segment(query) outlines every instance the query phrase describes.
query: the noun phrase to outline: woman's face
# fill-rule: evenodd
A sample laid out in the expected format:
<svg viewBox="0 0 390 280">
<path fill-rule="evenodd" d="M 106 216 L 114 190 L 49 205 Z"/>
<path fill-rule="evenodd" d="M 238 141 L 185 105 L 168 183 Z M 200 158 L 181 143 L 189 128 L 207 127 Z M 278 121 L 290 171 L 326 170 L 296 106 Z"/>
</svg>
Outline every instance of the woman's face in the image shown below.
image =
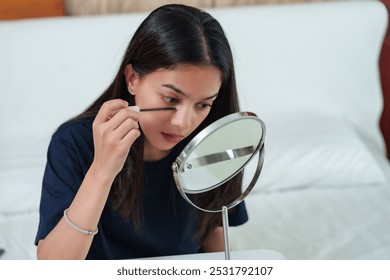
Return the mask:
<svg viewBox="0 0 390 280">
<path fill-rule="evenodd" d="M 215 66 L 208 66 L 183 65 L 171 70 L 162 69 L 153 72 L 140 78 L 132 71 L 131 64 L 126 69 L 126 76 L 128 85 L 135 98 L 135 104 L 141 108 L 175 107 L 175 110 L 167 111 L 140 112 L 139 123 L 145 138 L 145 143 L 144 158 L 147 160 L 157 160 L 166 156 L 174 146 L 193 132 L 209 114 L 213 102 L 217 97 L 221 84 L 221 73 Z"/>
</svg>

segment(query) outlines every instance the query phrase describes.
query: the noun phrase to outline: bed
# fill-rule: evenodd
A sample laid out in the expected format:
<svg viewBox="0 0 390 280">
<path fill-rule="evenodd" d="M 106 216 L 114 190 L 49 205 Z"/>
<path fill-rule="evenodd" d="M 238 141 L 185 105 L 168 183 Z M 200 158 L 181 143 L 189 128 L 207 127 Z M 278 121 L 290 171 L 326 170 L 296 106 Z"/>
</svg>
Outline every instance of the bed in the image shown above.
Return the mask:
<svg viewBox="0 0 390 280">
<path fill-rule="evenodd" d="M 250 221 L 242 226 L 229 228 L 233 250 L 269 249 L 280 252 L 288 259 L 390 259 L 390 166 L 386 148 L 390 140 L 385 132 L 389 122 L 382 114 L 390 109 L 389 98 L 380 80 L 388 73 L 380 72 L 379 63 L 388 22 L 387 9 L 380 1 L 346 1 L 223 8 L 209 10 L 222 23 L 233 49 L 242 111 L 254 111 L 267 125 L 264 167 L 256 186 L 246 199 Z M 112 78 L 127 42 L 146 13 L 0 21 L 0 203 L 0 249 L 4 250 L 0 259 L 35 259 L 36 248 L 33 244 L 37 228 L 40 191 L 47 146 L 52 133 L 58 125 L 84 108 L 106 87 Z M 382 62 L 381 70 L 389 64 Z"/>
</svg>

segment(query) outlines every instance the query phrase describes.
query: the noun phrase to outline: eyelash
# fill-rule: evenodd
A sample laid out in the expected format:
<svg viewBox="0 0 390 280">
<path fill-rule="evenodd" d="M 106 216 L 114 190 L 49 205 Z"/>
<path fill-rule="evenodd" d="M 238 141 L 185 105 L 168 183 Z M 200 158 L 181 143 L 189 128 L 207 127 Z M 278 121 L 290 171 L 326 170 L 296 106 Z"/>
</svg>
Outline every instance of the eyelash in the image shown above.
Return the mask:
<svg viewBox="0 0 390 280">
<path fill-rule="evenodd" d="M 170 104 L 174 103 L 178 103 L 178 100 L 175 98 L 167 96 L 163 96 L 163 98 L 165 102 Z"/>
<path fill-rule="evenodd" d="M 205 109 L 213 107 L 212 106 L 212 104 L 204 103 L 200 104 L 198 106 L 201 110 L 205 110 Z"/>
<path fill-rule="evenodd" d="M 167 103 L 170 104 L 174 103 L 178 104 L 179 103 L 178 99 L 173 97 L 167 96 L 162 96 L 163 100 Z M 201 103 L 196 106 L 201 110 L 204 110 L 208 108 L 211 108 L 212 106 L 212 102 L 211 104 L 207 103 Z"/>
</svg>

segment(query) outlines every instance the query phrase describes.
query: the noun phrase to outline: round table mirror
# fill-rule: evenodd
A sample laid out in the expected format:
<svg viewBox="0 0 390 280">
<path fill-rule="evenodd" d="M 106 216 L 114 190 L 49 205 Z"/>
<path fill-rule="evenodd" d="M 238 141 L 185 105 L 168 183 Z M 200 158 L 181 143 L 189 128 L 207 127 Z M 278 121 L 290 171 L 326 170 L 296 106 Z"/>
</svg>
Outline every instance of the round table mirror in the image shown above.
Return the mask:
<svg viewBox="0 0 390 280">
<path fill-rule="evenodd" d="M 200 210 L 208 212 L 222 212 L 222 219 L 224 232 L 225 254 L 225 259 L 230 259 L 230 244 L 228 236 L 228 210 L 242 202 L 257 182 L 263 165 L 264 157 L 265 124 L 253 112 L 238 112 L 226 116 L 216 121 L 204 129 L 193 138 L 182 151 L 172 166 L 174 177 L 178 190 L 186 201 Z M 207 195 L 215 200 L 205 206 L 199 203 Z M 231 183 L 234 177 L 240 181 L 239 186 Z"/>
</svg>

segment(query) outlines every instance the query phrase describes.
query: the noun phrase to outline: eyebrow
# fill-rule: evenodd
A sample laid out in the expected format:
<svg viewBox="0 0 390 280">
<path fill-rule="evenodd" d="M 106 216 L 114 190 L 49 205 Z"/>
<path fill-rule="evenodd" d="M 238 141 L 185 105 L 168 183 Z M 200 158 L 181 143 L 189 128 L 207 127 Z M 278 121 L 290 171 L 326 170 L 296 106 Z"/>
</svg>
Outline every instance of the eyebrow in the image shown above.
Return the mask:
<svg viewBox="0 0 390 280">
<path fill-rule="evenodd" d="M 188 94 L 182 91 L 182 90 L 171 84 L 162 84 L 164 85 L 161 85 L 165 87 L 173 90 L 177 93 L 184 96 L 188 96 Z M 211 96 L 207 97 L 201 100 L 208 100 L 214 98 L 218 96 L 218 93 L 216 93 Z"/>
</svg>

